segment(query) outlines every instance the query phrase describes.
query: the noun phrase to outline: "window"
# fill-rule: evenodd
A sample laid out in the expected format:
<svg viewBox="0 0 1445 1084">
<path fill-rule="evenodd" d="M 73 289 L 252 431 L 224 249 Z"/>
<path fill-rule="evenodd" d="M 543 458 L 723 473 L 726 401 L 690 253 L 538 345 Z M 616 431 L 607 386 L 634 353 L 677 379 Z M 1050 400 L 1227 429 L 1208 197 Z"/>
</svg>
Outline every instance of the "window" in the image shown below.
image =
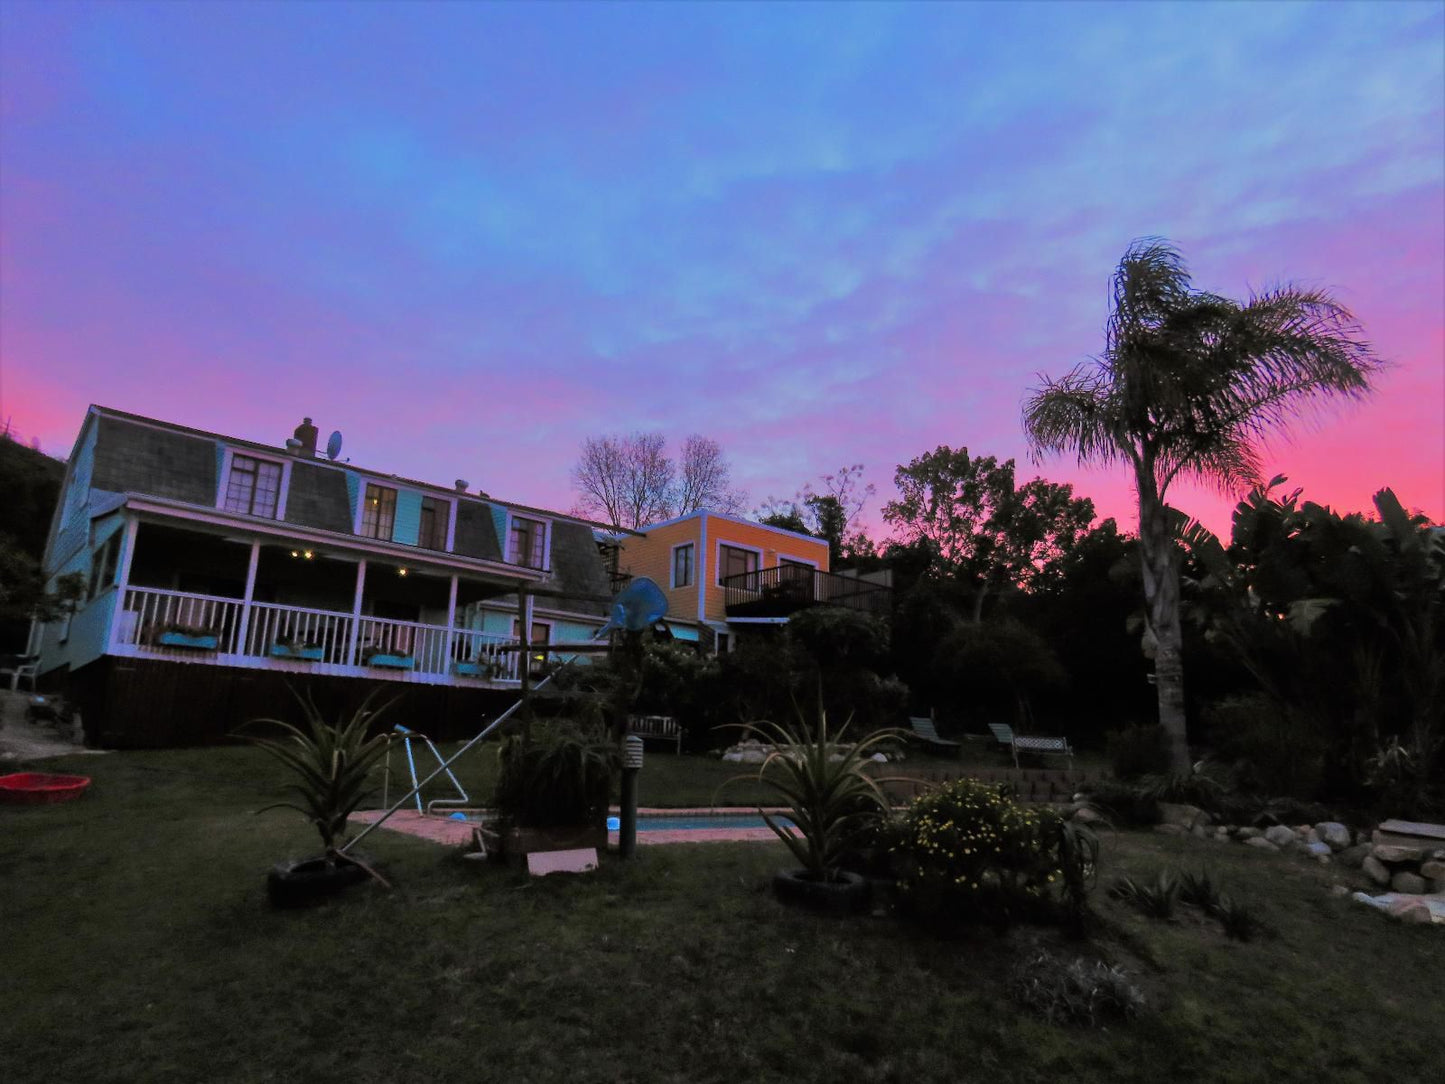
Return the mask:
<svg viewBox="0 0 1445 1084">
<path fill-rule="evenodd" d="M 435 550 L 445 550 L 447 546 L 447 538 L 449 522 L 450 503 L 441 498 L 423 498 L 421 506 L 418 545 L 423 548 Z"/>
<path fill-rule="evenodd" d="M 759 556 L 758 552 L 724 544 L 719 546 L 719 562 L 718 577 L 719 583 L 731 576 L 757 572 L 759 567 Z"/>
<path fill-rule="evenodd" d="M 672 578 L 671 587 L 680 588 L 691 586 L 693 582 L 694 547 L 692 543 L 676 546 L 672 551 Z"/>
<path fill-rule="evenodd" d="M 281 485 L 282 468 L 279 464 L 235 454 L 232 458 L 223 505 L 224 510 L 275 519 Z"/>
<path fill-rule="evenodd" d="M 550 643 L 551 624 L 534 620 L 531 627 L 532 631 L 528 642 L 533 645 Z M 542 677 L 545 673 L 546 663 L 549 657 L 547 653 L 534 651 L 530 655 L 528 666 L 529 674 L 533 677 Z M 520 640 L 521 634 L 520 618 L 513 618 L 512 633 L 514 638 Z"/>
<path fill-rule="evenodd" d="M 392 540 L 395 517 L 397 490 L 368 483 L 364 496 L 360 534 L 364 536 L 384 540 Z"/>
<path fill-rule="evenodd" d="M 511 528 L 508 559 L 511 563 L 537 569 L 544 568 L 546 524 L 540 521 L 513 516 L 511 523 Z"/>
<path fill-rule="evenodd" d="M 120 531 L 110 537 L 94 555 L 92 561 L 92 573 L 89 592 L 89 598 L 94 599 L 112 584 L 116 574 L 120 541 Z"/>
</svg>

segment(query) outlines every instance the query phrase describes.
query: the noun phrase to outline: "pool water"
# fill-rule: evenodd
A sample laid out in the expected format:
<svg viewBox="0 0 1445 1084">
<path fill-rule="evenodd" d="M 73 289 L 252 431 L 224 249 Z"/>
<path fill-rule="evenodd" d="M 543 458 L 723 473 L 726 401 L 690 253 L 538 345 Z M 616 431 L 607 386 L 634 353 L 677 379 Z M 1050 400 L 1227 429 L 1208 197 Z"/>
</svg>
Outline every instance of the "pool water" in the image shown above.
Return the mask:
<svg viewBox="0 0 1445 1084">
<path fill-rule="evenodd" d="M 722 814 L 712 815 L 701 814 L 673 816 L 641 815 L 636 819 L 638 832 L 719 829 L 767 829 L 767 824 L 759 814 Z M 608 830 L 617 831 L 620 826 L 620 817 L 608 817 Z M 775 817 L 781 825 L 791 827 L 793 823 L 785 817 Z"/>
</svg>

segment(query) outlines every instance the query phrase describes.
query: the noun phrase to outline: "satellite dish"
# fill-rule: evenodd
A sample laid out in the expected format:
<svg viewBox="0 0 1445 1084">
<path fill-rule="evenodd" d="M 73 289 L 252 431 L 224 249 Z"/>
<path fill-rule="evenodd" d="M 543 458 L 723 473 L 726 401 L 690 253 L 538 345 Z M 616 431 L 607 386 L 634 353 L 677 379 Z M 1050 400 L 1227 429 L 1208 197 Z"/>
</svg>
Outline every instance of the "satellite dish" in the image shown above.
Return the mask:
<svg viewBox="0 0 1445 1084">
<path fill-rule="evenodd" d="M 326 448 L 326 454 L 330 460 L 335 461 L 339 455 L 342 447 L 342 433 L 338 430 L 332 432 L 328 440 Z"/>
<path fill-rule="evenodd" d="M 667 599 L 661 588 L 651 578 L 639 577 L 634 579 L 616 596 L 611 607 L 609 625 L 629 631 L 639 631 L 651 627 L 667 613 Z"/>
</svg>

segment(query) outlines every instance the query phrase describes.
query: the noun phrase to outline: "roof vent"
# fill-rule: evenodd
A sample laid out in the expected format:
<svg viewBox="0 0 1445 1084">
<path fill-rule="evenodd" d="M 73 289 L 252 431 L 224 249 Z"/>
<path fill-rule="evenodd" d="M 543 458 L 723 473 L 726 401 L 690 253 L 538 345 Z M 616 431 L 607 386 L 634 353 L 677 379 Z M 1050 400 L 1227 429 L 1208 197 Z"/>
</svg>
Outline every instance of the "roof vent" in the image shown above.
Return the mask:
<svg viewBox="0 0 1445 1084">
<path fill-rule="evenodd" d="M 467 480 L 459 478 L 455 480 L 454 485 L 457 492 L 464 493 L 469 489 L 469 483 Z"/>
<path fill-rule="evenodd" d="M 302 441 L 297 438 L 293 437 L 287 439 L 285 443 L 286 450 L 289 454 L 296 455 L 300 455 L 303 447 Z"/>
</svg>

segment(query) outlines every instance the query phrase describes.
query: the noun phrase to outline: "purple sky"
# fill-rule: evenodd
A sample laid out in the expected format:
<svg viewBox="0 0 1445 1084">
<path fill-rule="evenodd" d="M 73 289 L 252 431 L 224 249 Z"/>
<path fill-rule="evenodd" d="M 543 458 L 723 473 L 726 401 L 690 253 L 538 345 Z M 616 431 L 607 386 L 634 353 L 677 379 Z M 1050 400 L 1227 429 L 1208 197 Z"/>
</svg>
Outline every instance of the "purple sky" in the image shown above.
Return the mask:
<svg viewBox="0 0 1445 1084">
<path fill-rule="evenodd" d="M 343 432 L 353 462 L 445 484 L 460 476 L 500 497 L 564 509 L 573 505 L 568 473 L 583 435 L 652 428 L 719 439 L 756 504 L 855 461 L 888 500 L 894 467 L 941 443 L 1026 459 L 1018 408 L 1036 373 L 1058 374 L 1101 347 L 1109 275 L 1131 238 L 1164 234 L 1183 248 L 1200 287 L 1235 296 L 1285 280 L 1334 289 L 1393 367 L 1371 404 L 1330 417 L 1270 451 L 1269 466 L 1314 499 L 1357 510 L 1384 484 L 1437 520 L 1445 518 L 1445 3 L 822 5 L 32 4 L 0 0 L 0 421 L 65 455 L 90 401 L 277 444 L 305 414 Z M 1067 482 L 1132 526 L 1128 478 L 1056 460 L 1022 470 Z M 1181 489 L 1173 502 L 1223 528 L 1231 500 Z"/>
</svg>

